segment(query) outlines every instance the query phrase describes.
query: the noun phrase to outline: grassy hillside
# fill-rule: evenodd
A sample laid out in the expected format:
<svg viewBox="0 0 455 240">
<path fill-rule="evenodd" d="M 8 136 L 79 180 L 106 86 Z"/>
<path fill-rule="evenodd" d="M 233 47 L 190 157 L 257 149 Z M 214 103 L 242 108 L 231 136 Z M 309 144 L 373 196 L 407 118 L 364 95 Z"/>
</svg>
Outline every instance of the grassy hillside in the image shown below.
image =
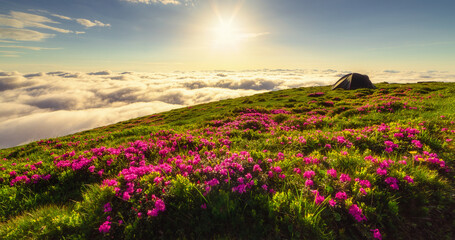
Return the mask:
<svg viewBox="0 0 455 240">
<path fill-rule="evenodd" d="M 0 239 L 40 238 L 49 239 L 168 239 L 172 238 L 273 239 L 455 239 L 454 141 L 455 131 L 455 83 L 377 84 L 378 89 L 341 90 L 331 91 L 329 87 L 301 88 L 272 92 L 189 107 L 135 119 L 59 138 L 43 140 L 14 148 L 0 150 Z"/>
</svg>

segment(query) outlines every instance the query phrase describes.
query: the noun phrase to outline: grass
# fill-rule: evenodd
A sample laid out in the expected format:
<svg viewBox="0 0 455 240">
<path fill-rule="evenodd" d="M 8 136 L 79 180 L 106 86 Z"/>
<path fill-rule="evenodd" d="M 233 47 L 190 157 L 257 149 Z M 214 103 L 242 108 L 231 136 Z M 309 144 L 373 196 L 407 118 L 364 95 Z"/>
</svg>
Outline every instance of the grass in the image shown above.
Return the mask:
<svg viewBox="0 0 455 240">
<path fill-rule="evenodd" d="M 455 128 L 455 83 L 388 84 L 383 83 L 375 90 L 367 89 L 330 91 L 328 86 L 282 90 L 188 107 L 143 117 L 58 138 L 47 139 L 16 147 L 0 150 L 0 239 L 128 239 L 132 238 L 233 239 L 257 238 L 266 239 L 453 239 L 455 234 L 454 144 Z"/>
</svg>

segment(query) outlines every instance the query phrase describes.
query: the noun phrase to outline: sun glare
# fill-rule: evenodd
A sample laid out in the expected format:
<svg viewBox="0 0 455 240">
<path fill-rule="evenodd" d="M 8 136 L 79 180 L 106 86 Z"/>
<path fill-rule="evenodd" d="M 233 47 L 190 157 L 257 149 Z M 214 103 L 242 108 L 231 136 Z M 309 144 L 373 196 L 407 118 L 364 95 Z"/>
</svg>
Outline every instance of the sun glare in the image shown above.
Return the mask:
<svg viewBox="0 0 455 240">
<path fill-rule="evenodd" d="M 213 27 L 212 31 L 213 35 L 213 46 L 216 50 L 229 51 L 233 50 L 237 50 L 240 46 L 239 46 L 242 40 L 242 33 L 240 28 L 232 21 L 227 21 L 219 20 L 217 24 Z"/>
</svg>

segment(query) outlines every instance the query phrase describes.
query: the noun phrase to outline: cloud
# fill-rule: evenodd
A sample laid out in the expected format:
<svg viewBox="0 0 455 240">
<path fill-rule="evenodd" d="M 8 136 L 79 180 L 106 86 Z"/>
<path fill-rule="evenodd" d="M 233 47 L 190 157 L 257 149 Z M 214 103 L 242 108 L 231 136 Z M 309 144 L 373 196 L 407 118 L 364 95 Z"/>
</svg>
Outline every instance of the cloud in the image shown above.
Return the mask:
<svg viewBox="0 0 455 240">
<path fill-rule="evenodd" d="M 4 55 L 0 55 L 0 56 L 5 57 L 18 57 L 21 55 L 15 54 L 2 54 Z"/>
<path fill-rule="evenodd" d="M 61 136 L 62 132 L 66 134 L 89 129 L 100 126 L 146 115 L 158 112 L 174 109 L 182 106 L 166 104 L 162 102 L 151 102 L 147 103 L 135 103 L 130 105 L 117 107 L 103 108 L 74 111 L 59 111 L 35 113 L 25 117 L 20 117 L 16 119 L 0 122 L 0 148 L 5 148 L 21 144 L 27 142 L 52 137 Z M 3 137 L 8 136 L 8 138 Z"/>
<path fill-rule="evenodd" d="M 9 17 L 11 16 L 5 15 L 0 15 L 0 26 L 12 27 L 17 28 L 22 28 L 24 27 L 24 23 L 22 21 Z"/>
<path fill-rule="evenodd" d="M 124 1 L 134 3 L 154 4 L 160 3 L 166 5 L 170 4 L 171 5 L 180 5 L 181 3 L 181 1 L 175 0 L 122 0 Z"/>
<path fill-rule="evenodd" d="M 49 23 L 58 23 L 46 17 L 39 15 L 21 12 L 15 11 L 11 11 L 10 14 L 12 18 L 18 19 L 24 22 L 35 22 L 44 23 L 42 22 Z"/>
<path fill-rule="evenodd" d="M 112 72 L 109 70 L 103 70 L 105 71 L 93 72 L 88 73 L 88 75 L 110 75 Z"/>
<path fill-rule="evenodd" d="M 249 40 L 247 39 L 252 39 L 260 37 L 267 35 L 271 34 L 269 33 L 271 32 L 261 32 L 259 33 L 245 33 L 240 35 L 239 37 L 242 39 Z"/>
<path fill-rule="evenodd" d="M 129 119 L 175 108 L 225 99 L 251 95 L 263 92 L 291 88 L 330 85 L 336 82 L 340 76 L 348 72 L 330 69 L 319 70 L 264 69 L 238 72 L 229 71 L 173 72 L 167 73 L 125 72 L 118 73 L 108 70 L 89 72 L 77 72 L 59 71 L 22 74 L 18 72 L 0 72 L 0 147 L 7 147 L 38 139 L 64 135 Z M 366 72 L 374 83 L 383 82 L 391 82 L 403 83 L 425 81 L 455 81 L 455 73 L 433 71 L 411 72 L 386 71 Z"/>
<path fill-rule="evenodd" d="M 39 15 L 15 11 L 11 11 L 9 16 L 5 15 L 0 16 L 0 24 L 6 26 L 17 28 L 33 27 L 38 28 L 42 28 L 51 30 L 62 33 L 70 33 L 73 31 L 69 30 L 46 25 L 50 23 L 56 24 L 60 24 L 46 17 Z"/>
<path fill-rule="evenodd" d="M 18 41 L 40 41 L 44 39 L 49 38 L 55 36 L 52 34 L 48 34 L 39 32 L 32 30 L 25 29 L 5 28 L 0 28 L 0 39 L 8 39 Z"/>
<path fill-rule="evenodd" d="M 94 20 L 93 22 L 87 19 L 78 18 L 77 20 L 76 18 L 76 22 L 88 28 L 97 26 L 102 27 L 108 27 L 112 26 L 110 24 L 106 24 L 101 22 L 97 20 Z"/>
<path fill-rule="evenodd" d="M 384 70 L 384 73 L 400 73 L 400 71 L 394 70 Z"/>
<path fill-rule="evenodd" d="M 0 77 L 0 92 L 21 87 L 26 86 L 33 84 L 31 81 L 27 82 L 26 79 L 21 76 L 9 76 L 5 77 Z"/>
<path fill-rule="evenodd" d="M 46 74 L 42 72 L 38 73 L 30 74 L 22 75 L 26 78 L 41 77 L 42 77 L 46 75 Z"/>
<path fill-rule="evenodd" d="M 48 48 L 42 47 L 28 46 L 12 45 L 0 45 L 0 48 L 17 48 L 31 50 L 39 51 L 40 50 L 58 50 L 62 48 Z M 0 30 L 0 34 L 1 36 L 1 32 Z"/>
<path fill-rule="evenodd" d="M 51 14 L 52 16 L 65 20 L 72 20 L 72 18 L 65 16 L 57 14 Z"/>
</svg>

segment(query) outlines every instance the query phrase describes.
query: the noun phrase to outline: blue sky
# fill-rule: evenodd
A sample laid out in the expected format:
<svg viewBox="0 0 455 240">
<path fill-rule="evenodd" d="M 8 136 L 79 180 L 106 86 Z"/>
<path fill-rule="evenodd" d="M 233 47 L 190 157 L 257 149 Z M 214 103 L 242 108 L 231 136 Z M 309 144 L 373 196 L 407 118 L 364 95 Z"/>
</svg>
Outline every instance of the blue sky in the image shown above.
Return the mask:
<svg viewBox="0 0 455 240">
<path fill-rule="evenodd" d="M 73 0 L 0 0 L 0 70 L 28 72 L 60 70 L 90 71 L 108 69 L 115 71 L 154 71 L 187 70 L 285 68 L 330 68 L 359 71 L 384 69 L 409 70 L 452 70 L 455 65 L 455 2 L 442 0 L 429 1 L 415 0 L 376 1 L 366 0 L 215 0 Z"/>
</svg>

